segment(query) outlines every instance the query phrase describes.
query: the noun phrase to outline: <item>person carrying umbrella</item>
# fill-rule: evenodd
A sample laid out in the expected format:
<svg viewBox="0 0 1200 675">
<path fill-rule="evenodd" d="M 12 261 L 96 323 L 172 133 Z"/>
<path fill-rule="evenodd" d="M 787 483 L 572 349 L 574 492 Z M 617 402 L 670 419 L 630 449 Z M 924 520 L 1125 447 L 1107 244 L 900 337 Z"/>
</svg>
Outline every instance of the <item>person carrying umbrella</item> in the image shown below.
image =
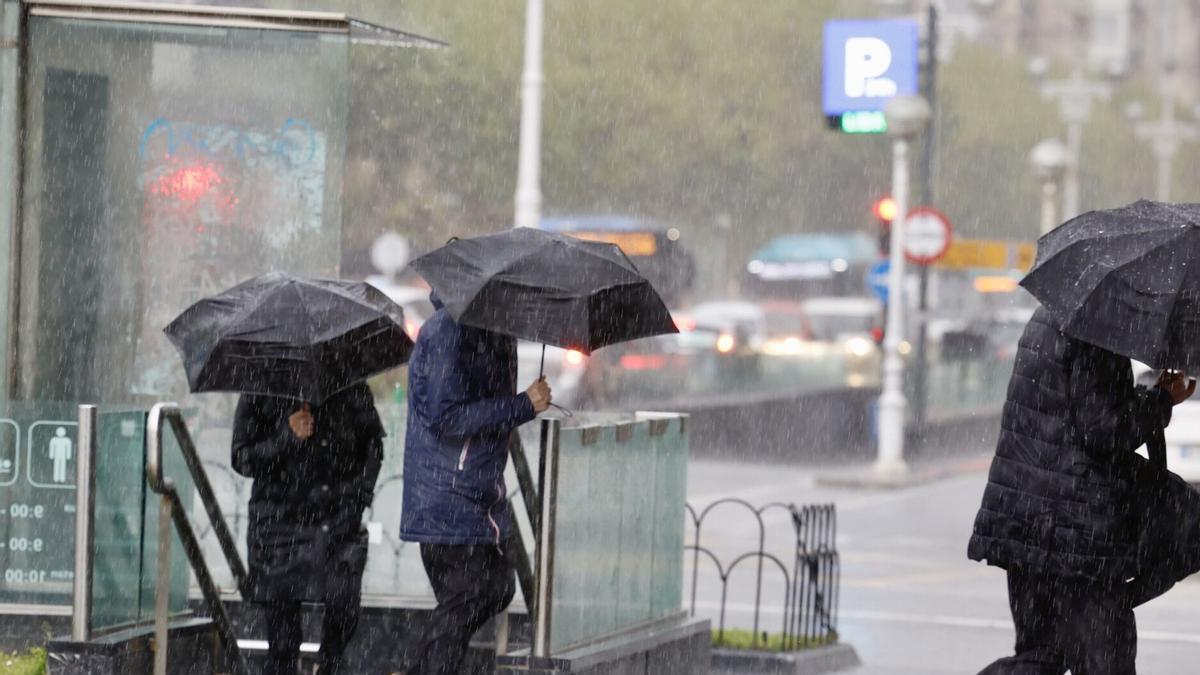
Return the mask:
<svg viewBox="0 0 1200 675">
<path fill-rule="evenodd" d="M 270 272 L 191 306 L 164 330 L 182 355 L 192 391 L 241 391 L 233 423 L 232 466 L 239 474 L 253 479 L 247 532 L 248 576 L 241 590 L 244 600 L 263 605 L 268 644 L 265 675 L 295 675 L 302 638 L 302 602 L 325 603 L 319 660 L 322 675 L 344 673 L 345 653 L 358 625 L 362 580 L 368 544 L 361 516 L 371 503 L 383 455 L 384 432 L 366 377 L 405 362 L 413 344 L 404 333 L 402 310 L 374 288 L 359 283 L 303 279 Z"/>
<path fill-rule="evenodd" d="M 1161 430 L 1170 422 L 1172 407 L 1192 396 L 1197 386 L 1179 369 L 1200 367 L 1200 333 L 1195 332 L 1200 306 L 1188 297 L 1197 275 L 1200 210 L 1141 202 L 1122 209 L 1084 214 L 1042 237 L 1037 260 L 1022 285 L 1041 301 L 1021 338 L 1002 418 L 1000 437 L 968 548 L 968 557 L 1005 569 L 1016 636 L 1015 655 L 992 662 L 981 673 L 1134 674 L 1137 632 L 1132 608 L 1166 589 L 1194 565 L 1198 531 L 1195 493 L 1166 471 Z M 1149 559 L 1145 542 L 1159 522 L 1173 528 L 1179 539 L 1166 555 Z M 1152 388 L 1136 388 L 1129 358 L 1166 369 Z M 1152 462 L 1134 454 L 1145 443 L 1150 443 Z M 1169 500 L 1153 499 L 1158 494 L 1171 494 Z"/>
<path fill-rule="evenodd" d="M 507 550 L 512 525 L 504 480 L 510 434 L 552 405 L 551 389 L 541 376 L 520 395 L 516 390 L 516 337 L 590 352 L 594 348 L 632 338 L 676 331 L 658 296 L 618 248 L 523 228 L 496 235 L 458 240 L 411 263 L 434 288 L 431 299 L 438 311 L 422 327 L 409 367 L 409 412 L 405 451 L 401 539 L 420 543 L 422 560 L 438 602 L 407 671 L 408 675 L 457 674 L 473 633 L 508 605 L 515 593 L 514 568 Z"/>
<path fill-rule="evenodd" d="M 357 629 L 360 612 L 361 584 L 367 556 L 367 535 L 362 525 L 362 513 L 370 506 L 381 465 L 383 429 L 370 389 L 360 382 L 314 408 L 297 400 L 244 393 L 239 399 L 233 424 L 232 467 L 241 475 L 254 479 L 250 498 L 247 537 L 249 574 L 243 596 L 246 601 L 264 604 L 268 647 L 265 675 L 294 675 L 302 639 L 302 601 L 325 604 L 319 658 L 321 675 L 340 673 L 346 649 Z"/>
<path fill-rule="evenodd" d="M 415 663 L 409 666 L 408 674 L 458 673 L 470 639 L 481 626 L 507 606 L 515 594 L 514 569 L 507 550 L 512 525 L 504 482 L 509 434 L 548 408 L 553 394 L 544 378 L 540 378 L 519 395 L 516 390 L 516 340 L 487 330 L 458 325 L 435 294 L 431 300 L 437 311 L 422 327 L 409 367 L 409 412 L 405 446 L 401 539 L 420 543 L 421 558 L 438 603 L 420 639 Z"/>
</svg>

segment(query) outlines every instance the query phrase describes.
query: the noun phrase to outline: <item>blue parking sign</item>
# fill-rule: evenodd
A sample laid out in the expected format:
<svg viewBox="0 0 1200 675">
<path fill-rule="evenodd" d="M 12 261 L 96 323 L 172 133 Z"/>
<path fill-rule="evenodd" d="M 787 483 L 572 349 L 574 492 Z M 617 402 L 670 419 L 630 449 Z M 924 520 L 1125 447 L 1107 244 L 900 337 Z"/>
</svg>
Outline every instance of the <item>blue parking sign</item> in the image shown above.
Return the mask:
<svg viewBox="0 0 1200 675">
<path fill-rule="evenodd" d="M 917 95 L 919 86 L 919 28 L 916 20 L 902 19 L 881 20 L 829 20 L 824 24 L 823 109 L 826 115 L 835 116 L 858 111 L 881 111 L 887 101 L 896 95 Z"/>
</svg>

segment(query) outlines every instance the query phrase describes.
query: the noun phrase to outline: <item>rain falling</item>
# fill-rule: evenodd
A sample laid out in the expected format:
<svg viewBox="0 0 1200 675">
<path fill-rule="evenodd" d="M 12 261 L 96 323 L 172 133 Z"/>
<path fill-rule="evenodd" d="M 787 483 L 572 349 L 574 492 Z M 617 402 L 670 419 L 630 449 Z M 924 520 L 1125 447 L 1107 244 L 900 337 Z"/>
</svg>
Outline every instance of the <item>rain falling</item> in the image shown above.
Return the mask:
<svg viewBox="0 0 1200 675">
<path fill-rule="evenodd" d="M 1200 187 L 1200 9 L 1192 0 L 654 0 L 0 0 L 0 461 L 0 675 L 175 674 L 834 673 L 861 675 L 965 673 L 1192 674 L 1200 632 L 1200 420 Z"/>
</svg>

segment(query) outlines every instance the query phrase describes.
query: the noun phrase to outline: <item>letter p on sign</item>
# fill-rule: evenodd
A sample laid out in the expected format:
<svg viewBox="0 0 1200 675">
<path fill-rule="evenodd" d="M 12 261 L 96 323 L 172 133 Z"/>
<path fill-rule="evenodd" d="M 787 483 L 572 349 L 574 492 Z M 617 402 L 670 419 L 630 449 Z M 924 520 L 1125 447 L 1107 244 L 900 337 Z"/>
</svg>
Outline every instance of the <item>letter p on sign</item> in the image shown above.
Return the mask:
<svg viewBox="0 0 1200 675">
<path fill-rule="evenodd" d="M 897 84 L 891 79 L 882 77 L 890 68 L 892 61 L 892 52 L 887 43 L 881 39 L 874 37 L 855 37 L 846 40 L 845 47 L 844 86 L 846 95 L 851 98 L 874 97 L 891 97 L 897 94 Z"/>
<path fill-rule="evenodd" d="M 848 112 L 872 111 L 881 112 L 889 98 L 899 95 L 916 94 L 919 88 L 919 25 L 913 19 L 876 19 L 872 20 L 831 20 L 824 23 L 823 39 L 822 112 L 828 117 L 841 116 Z"/>
</svg>

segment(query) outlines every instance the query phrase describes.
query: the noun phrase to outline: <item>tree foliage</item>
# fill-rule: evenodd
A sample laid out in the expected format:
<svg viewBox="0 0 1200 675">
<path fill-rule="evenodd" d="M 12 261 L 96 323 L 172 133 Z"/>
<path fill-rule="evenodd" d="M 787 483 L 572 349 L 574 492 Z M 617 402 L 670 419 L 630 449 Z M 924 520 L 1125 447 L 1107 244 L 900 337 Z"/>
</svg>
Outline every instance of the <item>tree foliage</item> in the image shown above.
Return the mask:
<svg viewBox="0 0 1200 675">
<path fill-rule="evenodd" d="M 542 175 L 545 214 L 628 212 L 675 222 L 711 278 L 724 260 L 734 273 L 760 244 L 781 232 L 871 229 L 870 204 L 890 189 L 890 143 L 886 137 L 849 137 L 827 129 L 820 109 L 821 31 L 825 19 L 868 16 L 874 3 L 827 0 L 761 0 L 745 5 L 707 0 L 547 0 Z M 355 47 L 347 218 L 351 247 L 363 248 L 385 228 L 405 233 L 421 247 L 438 245 L 448 236 L 496 230 L 511 224 L 516 173 L 525 4 L 523 0 L 413 0 L 402 4 L 346 0 L 342 7 L 365 17 L 449 41 L 446 50 Z M 1030 239 L 1038 235 L 1039 189 L 1027 153 L 1040 139 L 1063 133 L 1055 105 L 1043 99 L 1021 63 L 1003 59 L 984 46 L 962 45 L 940 69 L 935 137 L 935 204 L 949 215 L 961 236 Z M 1118 110 L 1141 86 L 1127 83 L 1113 100 L 1098 107 L 1086 127 L 1082 171 L 1084 208 L 1111 205 L 1152 194 L 1153 161 Z M 1187 153 L 1178 167 L 1196 166 L 1195 154 Z M 716 224 L 724 215 L 733 225 L 728 235 Z"/>
</svg>

